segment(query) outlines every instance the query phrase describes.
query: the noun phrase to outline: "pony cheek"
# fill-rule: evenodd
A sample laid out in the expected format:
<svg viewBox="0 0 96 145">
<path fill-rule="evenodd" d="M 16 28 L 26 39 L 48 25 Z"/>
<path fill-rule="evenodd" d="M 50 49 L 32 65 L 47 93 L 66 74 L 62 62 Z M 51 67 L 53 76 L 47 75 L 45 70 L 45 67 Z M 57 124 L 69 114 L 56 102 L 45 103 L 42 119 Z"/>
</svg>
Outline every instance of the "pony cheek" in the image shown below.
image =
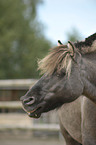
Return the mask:
<svg viewBox="0 0 96 145">
<path fill-rule="evenodd" d="M 49 102 L 54 99 L 54 93 L 49 93 L 45 96 L 44 100 L 45 102 Z"/>
</svg>

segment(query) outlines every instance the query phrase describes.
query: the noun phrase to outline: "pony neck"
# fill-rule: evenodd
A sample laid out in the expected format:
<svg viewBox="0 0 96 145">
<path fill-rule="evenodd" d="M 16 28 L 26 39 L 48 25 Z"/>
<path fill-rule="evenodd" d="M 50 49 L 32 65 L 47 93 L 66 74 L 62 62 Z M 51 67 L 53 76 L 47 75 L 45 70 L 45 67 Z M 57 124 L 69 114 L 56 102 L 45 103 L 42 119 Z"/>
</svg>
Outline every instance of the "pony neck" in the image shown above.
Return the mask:
<svg viewBox="0 0 96 145">
<path fill-rule="evenodd" d="M 82 70 L 82 75 L 84 87 L 84 89 L 83 96 L 84 94 L 87 98 L 91 99 L 95 104 L 96 102 L 96 51 L 95 53 L 87 54 L 86 55 L 83 60 L 84 63 L 83 68 L 84 66 L 84 70 Z"/>
</svg>

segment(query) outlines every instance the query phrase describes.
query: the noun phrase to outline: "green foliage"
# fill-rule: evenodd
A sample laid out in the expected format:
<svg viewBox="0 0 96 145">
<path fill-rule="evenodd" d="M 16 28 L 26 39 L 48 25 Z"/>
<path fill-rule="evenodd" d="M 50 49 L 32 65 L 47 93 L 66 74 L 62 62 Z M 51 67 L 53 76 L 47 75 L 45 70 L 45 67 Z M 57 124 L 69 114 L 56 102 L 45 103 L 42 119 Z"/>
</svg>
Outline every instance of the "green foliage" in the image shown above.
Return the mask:
<svg viewBox="0 0 96 145">
<path fill-rule="evenodd" d="M 73 42 L 82 40 L 82 36 L 81 36 L 79 31 L 75 28 L 71 28 L 73 29 L 69 32 L 69 30 L 66 34 L 67 38 L 67 43 L 69 39 L 71 41 Z"/>
<path fill-rule="evenodd" d="M 38 5 L 42 3 L 42 0 L 0 0 L 0 79 L 4 79 L 21 78 L 33 78 L 38 77 L 37 66 L 37 58 L 40 58 L 44 56 L 48 50 L 51 44 L 46 38 L 45 40 L 42 29 L 42 25 L 39 21 L 38 23 L 37 11 Z"/>
</svg>

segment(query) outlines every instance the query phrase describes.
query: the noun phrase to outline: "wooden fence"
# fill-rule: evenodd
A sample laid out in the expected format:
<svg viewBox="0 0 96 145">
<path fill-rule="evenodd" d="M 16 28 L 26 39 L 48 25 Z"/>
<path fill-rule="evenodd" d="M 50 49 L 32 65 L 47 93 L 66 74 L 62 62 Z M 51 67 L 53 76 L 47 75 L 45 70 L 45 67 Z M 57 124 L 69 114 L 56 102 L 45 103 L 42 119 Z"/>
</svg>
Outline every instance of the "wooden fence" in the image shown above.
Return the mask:
<svg viewBox="0 0 96 145">
<path fill-rule="evenodd" d="M 27 114 L 20 112 L 15 112 L 17 113 L 12 112 L 10 113 L 0 113 L 0 130 L 11 129 L 25 129 L 37 131 L 37 130 L 46 131 L 54 131 L 58 132 L 59 130 L 59 126 L 57 122 L 55 122 L 57 119 L 57 114 L 52 112 L 51 114 L 51 112 L 41 117 L 42 118 L 37 120 L 39 121 L 33 120 L 35 119 L 30 119 Z M 10 90 L 8 91 L 14 90 L 12 89 L 19 91 L 17 90 L 24 89 L 22 90 L 27 90 L 38 80 L 34 80 L 33 79 L 29 80 L 3 80 L 5 81 L 1 80 L 0 83 L 0 90 L 3 91 Z M 20 109 L 23 110 L 22 107 L 22 105 L 20 101 L 6 101 L 6 96 L 4 96 L 5 100 L 4 101 L 0 101 L 0 107 L 1 111 L 3 109 L 18 109 L 16 110 Z M 49 122 L 46 123 L 46 119 L 48 121 L 49 119 Z M 1 95 L 3 94 L 0 94 L 0 97 L 2 97 Z M 44 121 L 45 119 L 45 123 Z M 16 98 L 16 95 L 15 96 Z"/>
<path fill-rule="evenodd" d="M 2 113 L 0 116 L 0 130 L 11 129 L 22 129 L 26 130 L 24 129 L 35 131 L 39 130 L 40 131 L 55 131 L 55 132 L 59 131 L 59 125 L 55 123 L 53 124 L 54 123 L 50 124 L 44 124 L 46 123 L 42 124 L 38 123 L 35 124 L 33 120 L 35 119 L 30 119 L 27 115 L 20 113 L 12 114 L 14 113 Z M 19 101 L 3 101 L 5 102 L 0 102 L 0 110 L 1 108 L 14 109 L 21 109 L 22 107 L 21 102 Z M 15 116 L 16 118 L 13 117 Z M 20 122 L 21 120 L 21 124 Z"/>
</svg>

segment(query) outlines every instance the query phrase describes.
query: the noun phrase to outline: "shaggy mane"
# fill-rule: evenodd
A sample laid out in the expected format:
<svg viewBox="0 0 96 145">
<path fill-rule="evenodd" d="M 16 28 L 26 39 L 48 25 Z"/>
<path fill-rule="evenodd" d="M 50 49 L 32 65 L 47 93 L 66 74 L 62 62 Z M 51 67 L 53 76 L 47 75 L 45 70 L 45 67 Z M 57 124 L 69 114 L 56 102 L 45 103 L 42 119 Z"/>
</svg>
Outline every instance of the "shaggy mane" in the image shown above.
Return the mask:
<svg viewBox="0 0 96 145">
<path fill-rule="evenodd" d="M 69 53 L 70 53 L 71 50 L 67 48 L 67 44 L 65 49 L 65 45 L 60 45 L 62 46 L 58 46 L 52 49 L 50 49 L 49 54 L 44 58 L 42 60 L 38 61 L 38 69 L 41 70 L 41 74 L 46 73 L 47 75 L 51 75 L 56 71 L 57 73 L 61 73 L 60 72 L 64 67 L 66 71 L 68 74 L 69 74 L 71 70 L 71 62 L 72 60 Z"/>
<path fill-rule="evenodd" d="M 92 34 L 94 35 L 90 35 L 87 39 L 86 37 L 84 41 L 82 41 L 74 43 L 75 47 L 78 49 L 80 49 L 78 50 L 82 53 L 81 54 L 91 53 L 90 52 L 96 51 L 96 33 Z"/>
<path fill-rule="evenodd" d="M 46 73 L 47 75 L 51 75 L 55 72 L 60 73 L 61 70 L 64 69 L 66 70 L 66 75 L 67 73 L 69 77 L 71 70 L 72 58 L 70 54 L 72 54 L 72 48 L 68 47 L 66 46 L 68 45 L 61 45 L 59 46 L 58 46 L 52 49 L 50 49 L 49 53 L 46 57 L 39 61 L 38 62 L 38 69 L 41 70 L 41 74 Z M 78 53 L 79 51 L 82 54 L 86 54 L 91 52 L 96 51 L 96 33 L 92 35 L 85 39 L 85 41 L 81 41 L 81 42 L 74 43 L 74 47 L 76 47 Z M 73 53 L 75 53 L 74 51 Z"/>
</svg>

